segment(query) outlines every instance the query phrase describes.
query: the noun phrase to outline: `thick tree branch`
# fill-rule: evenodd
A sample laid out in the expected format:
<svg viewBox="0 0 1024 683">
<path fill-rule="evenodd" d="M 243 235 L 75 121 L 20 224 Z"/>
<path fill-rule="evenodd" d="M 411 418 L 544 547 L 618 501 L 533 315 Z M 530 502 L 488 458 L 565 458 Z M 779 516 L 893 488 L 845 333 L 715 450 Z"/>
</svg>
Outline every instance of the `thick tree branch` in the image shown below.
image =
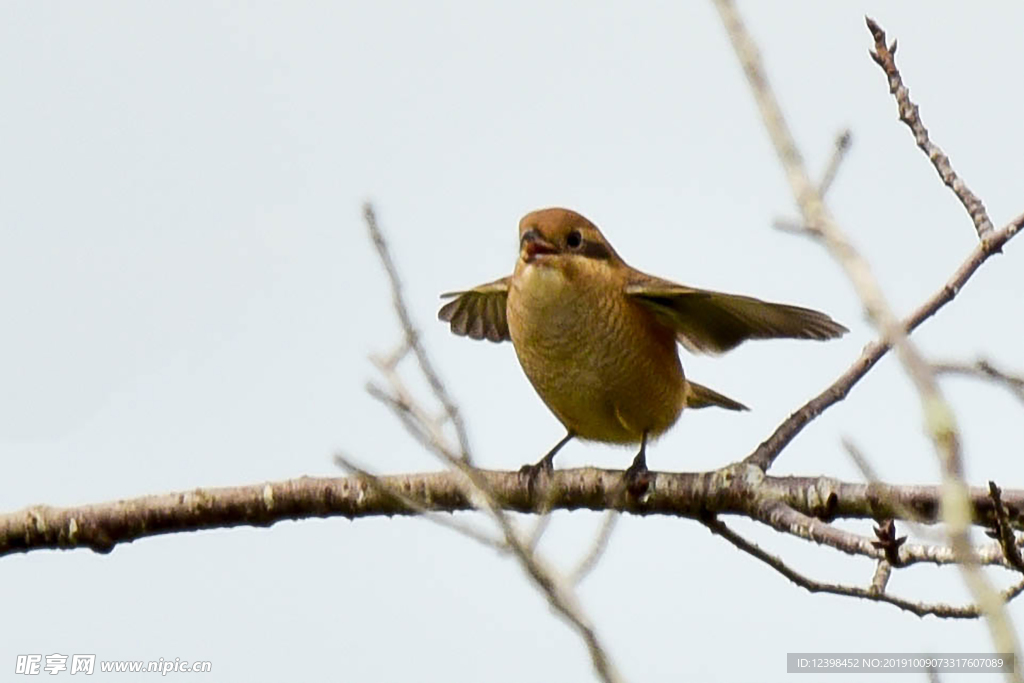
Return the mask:
<svg viewBox="0 0 1024 683">
<path fill-rule="evenodd" d="M 463 475 L 457 471 L 376 476 L 387 490 L 364 477 L 304 478 L 244 486 L 204 489 L 135 498 L 108 503 L 61 508 L 40 505 L 0 516 L 0 556 L 42 549 L 88 548 L 105 554 L 119 544 L 163 534 L 240 526 L 269 526 L 281 521 L 321 517 L 349 518 L 471 511 L 478 508 L 465 492 Z M 504 510 L 529 513 L 545 505 L 557 510 L 614 510 L 639 515 L 663 515 L 698 519 L 705 513 L 742 515 L 765 522 L 787 533 L 810 537 L 800 529 L 835 519 L 901 519 L 899 510 L 912 511 L 916 519 L 937 523 L 942 487 L 847 483 L 828 478 L 765 476 L 757 468 L 735 465 L 717 471 L 698 473 L 652 472 L 651 496 L 643 502 L 621 495 L 622 471 L 591 468 L 555 470 L 550 478 L 531 486 L 518 472 L 474 470 Z M 947 548 L 906 544 L 900 550 L 902 563 L 927 562 L 945 564 L 954 561 Z M 995 527 L 994 502 L 987 487 L 969 489 L 976 525 Z M 1002 490 L 1000 502 L 1018 524 L 1024 506 L 1024 490 Z M 883 554 L 870 546 L 870 539 L 858 537 L 840 549 L 878 558 Z M 998 543 L 979 551 L 983 563 L 1009 566 Z"/>
</svg>

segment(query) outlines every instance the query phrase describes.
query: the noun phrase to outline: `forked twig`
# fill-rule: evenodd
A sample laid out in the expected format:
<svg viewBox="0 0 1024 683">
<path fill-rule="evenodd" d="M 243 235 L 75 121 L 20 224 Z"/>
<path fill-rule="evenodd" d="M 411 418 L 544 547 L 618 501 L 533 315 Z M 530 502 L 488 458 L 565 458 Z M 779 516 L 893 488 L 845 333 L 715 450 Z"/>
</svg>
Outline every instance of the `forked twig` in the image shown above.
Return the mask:
<svg viewBox="0 0 1024 683">
<path fill-rule="evenodd" d="M 414 353 L 422 373 L 427 380 L 435 396 L 442 405 L 456 432 L 462 458 L 467 462 L 473 462 L 468 436 L 463 419 L 457 405 L 450 396 L 445 386 L 426 353 L 419 338 L 419 333 L 408 312 L 405 302 L 400 278 L 386 242 L 379 228 L 374 209 L 370 203 L 365 203 L 363 209 L 364 217 L 372 239 L 390 282 L 395 310 L 405 334 L 404 342 Z"/>
</svg>

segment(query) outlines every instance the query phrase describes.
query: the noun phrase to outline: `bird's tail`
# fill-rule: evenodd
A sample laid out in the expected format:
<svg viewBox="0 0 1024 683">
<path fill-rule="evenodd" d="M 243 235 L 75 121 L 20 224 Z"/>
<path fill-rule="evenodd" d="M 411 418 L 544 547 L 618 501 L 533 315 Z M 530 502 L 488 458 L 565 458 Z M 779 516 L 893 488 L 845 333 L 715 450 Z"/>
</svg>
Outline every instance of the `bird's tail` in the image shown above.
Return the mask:
<svg viewBox="0 0 1024 683">
<path fill-rule="evenodd" d="M 686 388 L 685 407 L 690 408 L 703 408 L 711 406 L 716 406 L 730 410 L 749 410 L 748 407 L 709 388 L 691 381 L 687 381 Z"/>
</svg>

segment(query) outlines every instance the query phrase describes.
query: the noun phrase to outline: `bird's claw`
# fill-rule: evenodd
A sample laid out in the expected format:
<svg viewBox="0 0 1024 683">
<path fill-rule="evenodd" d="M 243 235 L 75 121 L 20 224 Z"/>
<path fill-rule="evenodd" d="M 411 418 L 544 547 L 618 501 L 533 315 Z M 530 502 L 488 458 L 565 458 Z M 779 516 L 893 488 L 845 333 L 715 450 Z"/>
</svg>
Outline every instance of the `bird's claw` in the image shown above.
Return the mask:
<svg viewBox="0 0 1024 683">
<path fill-rule="evenodd" d="M 653 477 L 645 462 L 641 461 L 639 462 L 635 461 L 624 473 L 624 482 L 627 490 L 630 495 L 637 499 L 643 499 L 648 493 Z"/>
<path fill-rule="evenodd" d="M 523 465 L 519 470 L 519 476 L 527 481 L 528 486 L 532 490 L 538 478 L 542 476 L 550 477 L 553 472 L 553 466 L 552 459 L 545 457 L 536 463 Z"/>
</svg>

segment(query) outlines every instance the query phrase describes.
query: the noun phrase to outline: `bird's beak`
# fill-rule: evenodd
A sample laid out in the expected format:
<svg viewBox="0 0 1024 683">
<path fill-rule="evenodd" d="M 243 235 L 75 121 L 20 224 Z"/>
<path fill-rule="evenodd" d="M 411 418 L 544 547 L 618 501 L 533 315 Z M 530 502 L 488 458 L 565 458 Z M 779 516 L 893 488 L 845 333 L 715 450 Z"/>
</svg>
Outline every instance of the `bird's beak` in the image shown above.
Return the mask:
<svg viewBox="0 0 1024 683">
<path fill-rule="evenodd" d="M 550 242 L 543 238 L 539 231 L 535 229 L 531 229 L 522 234 L 521 241 L 521 257 L 525 263 L 532 263 L 538 255 L 552 254 L 557 252 L 557 248 Z"/>
</svg>

